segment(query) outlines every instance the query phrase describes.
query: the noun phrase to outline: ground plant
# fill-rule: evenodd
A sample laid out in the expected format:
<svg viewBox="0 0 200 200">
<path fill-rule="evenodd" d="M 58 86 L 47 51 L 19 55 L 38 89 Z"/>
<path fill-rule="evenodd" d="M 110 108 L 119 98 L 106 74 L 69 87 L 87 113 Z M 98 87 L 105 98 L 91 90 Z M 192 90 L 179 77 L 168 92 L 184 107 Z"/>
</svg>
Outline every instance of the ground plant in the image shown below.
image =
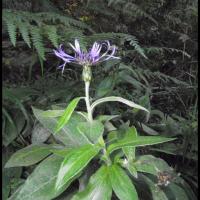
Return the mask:
<svg viewBox="0 0 200 200">
<path fill-rule="evenodd" d="M 198 139 L 197 135 L 198 125 L 198 105 L 197 84 L 198 80 L 197 43 L 197 1 L 164 0 L 158 1 L 113 0 L 100 1 L 94 0 L 90 1 L 86 0 L 59 1 L 49 0 L 40 1 L 24 0 L 3 0 L 3 27 L 2 31 L 3 47 L 3 87 L 2 122 L 2 164 L 3 200 L 119 200 L 176 200 L 197 200 L 198 179 L 197 167 Z"/>
</svg>

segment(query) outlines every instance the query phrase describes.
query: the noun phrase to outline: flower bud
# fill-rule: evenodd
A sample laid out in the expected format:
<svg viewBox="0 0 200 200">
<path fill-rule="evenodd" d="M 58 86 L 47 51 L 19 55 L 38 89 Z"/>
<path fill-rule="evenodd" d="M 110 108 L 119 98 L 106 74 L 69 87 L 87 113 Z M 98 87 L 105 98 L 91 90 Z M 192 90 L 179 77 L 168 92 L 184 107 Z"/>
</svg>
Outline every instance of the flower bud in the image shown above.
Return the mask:
<svg viewBox="0 0 200 200">
<path fill-rule="evenodd" d="M 84 82 L 90 82 L 91 80 L 92 75 L 91 68 L 90 66 L 86 65 L 83 66 L 82 78 Z"/>
</svg>

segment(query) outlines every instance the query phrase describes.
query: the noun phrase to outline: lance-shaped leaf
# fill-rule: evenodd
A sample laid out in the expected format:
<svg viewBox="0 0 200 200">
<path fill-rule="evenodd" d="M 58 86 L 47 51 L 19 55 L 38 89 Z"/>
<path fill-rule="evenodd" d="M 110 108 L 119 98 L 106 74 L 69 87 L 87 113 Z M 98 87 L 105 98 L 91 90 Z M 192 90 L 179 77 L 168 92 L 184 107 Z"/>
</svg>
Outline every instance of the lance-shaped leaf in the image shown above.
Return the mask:
<svg viewBox="0 0 200 200">
<path fill-rule="evenodd" d="M 168 186 L 168 187 L 165 191 L 167 195 L 168 199 L 188 200 L 192 199 L 190 198 L 189 198 L 184 190 L 184 188 L 183 188 L 178 185 L 174 183 L 170 183 Z"/>
<path fill-rule="evenodd" d="M 123 150 L 128 160 L 132 160 L 135 159 L 135 147 L 123 147 Z M 132 127 L 128 128 L 128 129 L 125 134 L 127 134 L 125 135 L 133 140 L 135 140 L 137 137 L 137 131 L 135 127 Z"/>
<path fill-rule="evenodd" d="M 106 122 L 107 122 L 115 118 L 119 117 L 119 115 L 100 115 L 95 118 L 95 119 L 103 123 Z"/>
<path fill-rule="evenodd" d="M 172 169 L 165 161 L 159 158 L 157 158 L 151 155 L 143 155 L 136 159 L 136 161 L 131 163 L 132 162 L 128 163 L 133 166 L 138 170 L 136 171 L 148 173 L 152 174 L 156 176 L 158 175 L 158 172 L 163 171 L 171 171 Z"/>
<path fill-rule="evenodd" d="M 148 177 L 144 175 L 140 174 L 142 175 L 140 175 L 143 181 L 147 184 L 149 189 L 150 189 L 151 195 L 153 200 L 169 200 L 163 190 L 156 185 L 156 182 L 155 182 Z"/>
<path fill-rule="evenodd" d="M 77 147 L 90 143 L 85 135 L 83 135 L 78 131 L 77 126 L 80 122 L 82 122 L 86 121 L 82 116 L 76 113 L 73 113 L 70 119 L 66 125 L 56 134 L 54 134 L 54 137 L 65 145 L 66 147 L 71 148 Z M 33 107 L 33 112 L 35 116 L 43 126 L 47 129 L 52 133 L 54 133 L 55 128 L 58 122 L 58 117 L 49 117 L 45 116 L 46 111 L 41 110 L 34 108 Z"/>
<path fill-rule="evenodd" d="M 137 192 L 132 182 L 128 176 L 122 168 L 117 165 L 111 165 L 109 171 L 109 176 L 111 183 L 113 189 L 117 197 L 121 200 L 138 200 L 138 197 Z"/>
<path fill-rule="evenodd" d="M 64 114 L 65 110 L 46 110 L 48 111 L 44 111 L 42 114 L 43 117 L 50 118 L 60 117 Z"/>
<path fill-rule="evenodd" d="M 39 164 L 34 170 L 32 174 L 28 177 L 25 183 L 21 186 L 19 190 L 18 190 L 8 199 L 11 200 L 48 200 L 53 199 L 63 192 L 69 185 L 71 183 L 63 185 L 63 187 L 58 190 L 55 190 L 55 183 L 57 178 L 59 167 L 63 160 L 63 158 L 55 155 L 51 155 L 46 159 Z"/>
<path fill-rule="evenodd" d="M 79 123 L 78 127 L 77 127 L 79 131 L 83 134 L 87 136 L 88 139 L 89 137 L 89 140 L 95 143 L 97 142 L 100 137 L 100 135 L 101 137 L 104 131 L 104 127 L 103 125 L 100 121 L 94 120 L 91 122 L 85 122 Z"/>
<path fill-rule="evenodd" d="M 69 104 L 65 110 L 62 116 L 61 116 L 55 129 L 55 133 L 56 133 L 60 130 L 66 125 L 75 109 L 77 105 L 81 98 L 82 97 L 78 97 L 74 99 L 73 99 Z"/>
<path fill-rule="evenodd" d="M 56 189 L 57 190 L 58 190 L 71 180 L 71 179 L 84 169 L 84 168 L 90 161 L 98 152 L 100 148 L 93 145 L 85 145 L 85 146 L 75 149 L 71 150 L 66 156 L 64 160 L 61 165 L 55 187 Z"/>
<path fill-rule="evenodd" d="M 124 137 L 126 138 L 121 139 L 114 143 L 109 146 L 108 147 L 108 151 L 107 149 L 108 154 L 109 154 L 115 150 L 125 147 L 133 147 L 144 146 L 158 144 L 171 141 L 175 139 L 176 138 L 168 138 L 157 136 L 138 136 L 138 137 L 133 140 L 133 139 L 129 137 Z"/>
<path fill-rule="evenodd" d="M 27 166 L 32 165 L 38 162 L 49 155 L 51 152 L 52 146 L 44 144 L 39 144 L 41 145 L 30 145 L 22 149 L 21 149 L 12 155 L 10 159 L 8 161 L 5 166 L 7 168 L 12 167 Z"/>
<path fill-rule="evenodd" d="M 51 152 L 54 153 L 54 154 L 59 156 L 64 157 L 73 149 L 71 148 L 61 148 L 59 149 L 52 149 Z"/>
<path fill-rule="evenodd" d="M 111 200 L 112 190 L 111 184 L 109 180 L 109 171 L 108 167 L 104 166 L 102 166 L 90 179 L 88 184 L 85 190 L 76 194 L 72 199 L 73 200 Z"/>
<path fill-rule="evenodd" d="M 94 108 L 98 105 L 105 102 L 120 102 L 125 104 L 131 107 L 146 111 L 148 113 L 150 112 L 145 108 L 133 102 L 123 98 L 122 97 L 110 96 L 111 97 L 107 97 L 99 99 L 92 103 L 94 104 L 91 105 L 91 109 L 93 113 Z"/>
</svg>

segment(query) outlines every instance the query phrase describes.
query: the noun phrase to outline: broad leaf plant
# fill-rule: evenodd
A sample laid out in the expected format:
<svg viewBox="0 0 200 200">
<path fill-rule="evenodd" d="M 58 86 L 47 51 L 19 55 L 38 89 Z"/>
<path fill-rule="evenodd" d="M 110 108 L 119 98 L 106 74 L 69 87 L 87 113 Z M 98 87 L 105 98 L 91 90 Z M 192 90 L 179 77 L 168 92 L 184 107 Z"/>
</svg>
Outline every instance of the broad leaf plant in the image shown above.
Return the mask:
<svg viewBox="0 0 200 200">
<path fill-rule="evenodd" d="M 49 110 L 44 111 L 33 107 L 33 112 L 38 121 L 47 129 L 52 133 L 56 143 L 52 144 L 33 144 L 22 149 L 13 154 L 5 167 L 29 166 L 39 163 L 28 177 L 24 184 L 20 186 L 16 192 L 8 199 L 13 200 L 49 200 L 54 199 L 66 190 L 75 180 L 79 180 L 80 185 L 79 190 L 74 192 L 70 198 L 73 200 L 110 200 L 115 196 L 121 200 L 139 200 L 138 185 L 141 180 L 149 185 L 153 197 L 156 196 L 155 189 L 161 186 L 166 186 L 171 184 L 167 175 L 162 173 L 171 169 L 165 161 L 150 155 L 137 155 L 135 150 L 139 147 L 158 144 L 174 140 L 174 138 L 167 138 L 159 136 L 140 136 L 135 127 L 124 126 L 113 130 L 109 129 L 105 126 L 118 116 L 101 115 L 94 118 L 94 109 L 102 103 L 119 102 L 133 108 L 142 110 L 149 115 L 149 111 L 145 108 L 133 102 L 118 96 L 105 97 L 92 101 L 89 94 L 89 90 L 92 77 L 92 70 L 95 65 L 101 62 L 112 59 L 121 59 L 115 55 L 116 53 L 116 47 L 107 41 L 102 43 L 95 42 L 90 50 L 86 52 L 82 50 L 78 40 L 75 40 L 75 45 L 70 44 L 74 51 L 74 56 L 65 53 L 61 45 L 57 50 L 54 50 L 55 55 L 65 61 L 60 67 L 63 72 L 67 63 L 74 63 L 82 66 L 82 76 L 85 86 L 85 97 L 78 97 L 73 99 L 65 109 Z M 75 111 L 80 100 L 85 100 L 87 112 L 79 111 Z M 159 191 L 160 199 L 168 199 L 163 191 Z M 157 184 L 155 184 L 148 174 L 157 179 Z M 163 174 L 166 179 L 160 179 Z"/>
</svg>

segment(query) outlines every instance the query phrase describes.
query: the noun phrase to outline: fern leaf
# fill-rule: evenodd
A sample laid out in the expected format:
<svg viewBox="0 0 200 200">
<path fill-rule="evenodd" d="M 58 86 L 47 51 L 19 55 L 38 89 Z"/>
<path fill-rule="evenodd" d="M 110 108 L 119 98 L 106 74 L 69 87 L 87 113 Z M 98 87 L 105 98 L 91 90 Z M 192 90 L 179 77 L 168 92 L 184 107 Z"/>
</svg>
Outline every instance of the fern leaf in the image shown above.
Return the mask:
<svg viewBox="0 0 200 200">
<path fill-rule="evenodd" d="M 14 45 L 12 46 L 16 46 L 16 42 L 17 28 L 15 21 L 15 19 L 13 19 L 11 15 L 9 15 L 5 18 L 4 18 L 7 28 L 9 36 L 10 39 L 12 44 Z"/>
<path fill-rule="evenodd" d="M 29 47 L 30 49 L 31 47 L 31 40 L 29 35 L 28 24 L 29 23 L 22 22 L 24 23 L 19 22 L 18 25 L 19 31 L 21 34 L 23 39 Z"/>
<path fill-rule="evenodd" d="M 58 47 L 58 43 L 59 37 L 57 33 L 57 30 L 55 26 L 45 26 L 46 31 L 45 29 L 48 38 L 51 42 L 53 45 L 53 46 L 57 48 Z"/>
<path fill-rule="evenodd" d="M 32 38 L 31 37 L 33 44 L 33 45 L 37 51 L 40 58 L 42 58 L 42 60 L 45 60 L 45 49 L 43 45 L 42 34 L 41 36 L 40 29 L 38 27 L 32 26 L 31 29 L 31 33 L 30 31 Z"/>
</svg>

